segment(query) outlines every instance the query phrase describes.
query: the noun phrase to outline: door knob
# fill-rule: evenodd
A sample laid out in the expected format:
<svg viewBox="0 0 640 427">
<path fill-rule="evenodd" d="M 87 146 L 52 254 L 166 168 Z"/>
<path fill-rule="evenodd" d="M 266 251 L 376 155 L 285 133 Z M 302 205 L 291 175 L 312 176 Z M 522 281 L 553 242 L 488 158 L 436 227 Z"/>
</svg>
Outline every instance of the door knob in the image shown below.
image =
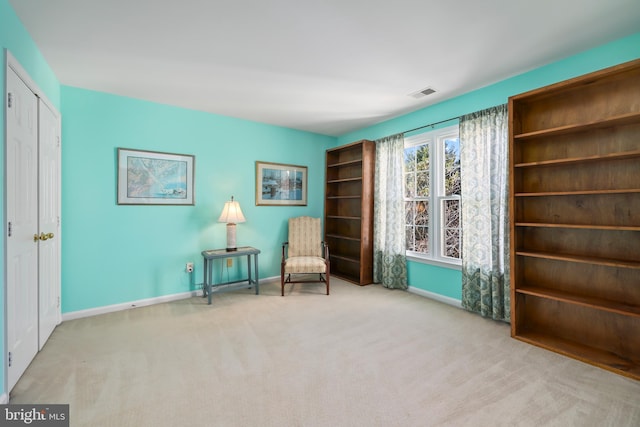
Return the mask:
<svg viewBox="0 0 640 427">
<path fill-rule="evenodd" d="M 49 239 L 55 238 L 54 237 L 54 233 L 49 233 L 45 236 Z"/>
<path fill-rule="evenodd" d="M 38 234 L 34 234 L 33 239 L 34 242 L 36 242 L 40 239 L 39 238 Z"/>
<path fill-rule="evenodd" d="M 48 235 L 44 234 L 46 233 L 41 233 L 39 237 L 39 238 L 41 241 L 45 241 L 49 239 Z"/>
</svg>

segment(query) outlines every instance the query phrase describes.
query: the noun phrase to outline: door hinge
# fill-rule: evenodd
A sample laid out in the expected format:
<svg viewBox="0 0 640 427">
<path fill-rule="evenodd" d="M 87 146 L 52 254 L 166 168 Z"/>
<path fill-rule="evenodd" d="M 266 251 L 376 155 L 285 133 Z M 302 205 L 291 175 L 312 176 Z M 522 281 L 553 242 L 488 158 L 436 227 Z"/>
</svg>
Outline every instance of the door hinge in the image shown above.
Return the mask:
<svg viewBox="0 0 640 427">
<path fill-rule="evenodd" d="M 8 95 L 8 108 L 11 108 L 12 106 L 12 97 L 13 99 L 12 93 L 9 92 Z"/>
<path fill-rule="evenodd" d="M 60 228 L 60 218 L 58 215 L 57 220 L 57 227 Z"/>
<path fill-rule="evenodd" d="M 11 237 L 12 233 L 12 223 L 10 222 L 8 222 L 8 237 Z"/>
<path fill-rule="evenodd" d="M 8 352 L 8 367 L 11 367 L 12 365 L 12 352 Z"/>
<path fill-rule="evenodd" d="M 60 296 L 58 296 L 57 299 L 57 306 L 59 309 L 60 305 Z"/>
<path fill-rule="evenodd" d="M 57 142 L 57 146 L 59 149 L 60 145 L 60 137 L 58 136 L 56 136 Z"/>
</svg>

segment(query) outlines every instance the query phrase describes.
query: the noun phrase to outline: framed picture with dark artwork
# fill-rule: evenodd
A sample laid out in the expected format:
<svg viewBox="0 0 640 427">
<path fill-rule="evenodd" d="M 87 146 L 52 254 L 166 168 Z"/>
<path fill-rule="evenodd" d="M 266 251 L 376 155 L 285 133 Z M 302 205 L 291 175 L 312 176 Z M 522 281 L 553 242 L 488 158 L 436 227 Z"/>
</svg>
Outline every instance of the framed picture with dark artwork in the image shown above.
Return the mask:
<svg viewBox="0 0 640 427">
<path fill-rule="evenodd" d="M 307 206 L 307 167 L 303 166 L 274 163 L 256 161 L 256 205 L 263 206 Z"/>
<path fill-rule="evenodd" d="M 190 155 L 138 150 L 133 149 L 117 148 L 117 204 L 122 205 L 195 205 L 194 180 L 195 157 Z"/>
</svg>

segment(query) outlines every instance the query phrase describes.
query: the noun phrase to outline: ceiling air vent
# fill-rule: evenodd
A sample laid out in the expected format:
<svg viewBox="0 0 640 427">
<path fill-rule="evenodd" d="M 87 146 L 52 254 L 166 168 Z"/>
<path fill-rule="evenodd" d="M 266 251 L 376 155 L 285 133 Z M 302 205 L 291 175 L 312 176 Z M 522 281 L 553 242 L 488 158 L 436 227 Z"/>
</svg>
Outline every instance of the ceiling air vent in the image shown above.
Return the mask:
<svg viewBox="0 0 640 427">
<path fill-rule="evenodd" d="M 417 99 L 417 98 L 421 98 L 425 96 L 430 95 L 436 92 L 433 88 L 429 87 L 426 88 L 421 90 L 413 93 L 409 95 L 411 96 Z"/>
</svg>

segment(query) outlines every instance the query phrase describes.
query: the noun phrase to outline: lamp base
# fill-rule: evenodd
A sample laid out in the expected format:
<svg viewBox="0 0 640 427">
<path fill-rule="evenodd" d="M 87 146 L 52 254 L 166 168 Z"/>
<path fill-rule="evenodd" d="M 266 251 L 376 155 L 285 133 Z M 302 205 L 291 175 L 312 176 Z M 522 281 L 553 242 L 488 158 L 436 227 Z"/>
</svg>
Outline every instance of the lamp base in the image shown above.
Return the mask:
<svg viewBox="0 0 640 427">
<path fill-rule="evenodd" d="M 227 223 L 227 244 L 226 251 L 228 252 L 237 251 L 236 242 L 236 224 L 234 223 Z"/>
</svg>

